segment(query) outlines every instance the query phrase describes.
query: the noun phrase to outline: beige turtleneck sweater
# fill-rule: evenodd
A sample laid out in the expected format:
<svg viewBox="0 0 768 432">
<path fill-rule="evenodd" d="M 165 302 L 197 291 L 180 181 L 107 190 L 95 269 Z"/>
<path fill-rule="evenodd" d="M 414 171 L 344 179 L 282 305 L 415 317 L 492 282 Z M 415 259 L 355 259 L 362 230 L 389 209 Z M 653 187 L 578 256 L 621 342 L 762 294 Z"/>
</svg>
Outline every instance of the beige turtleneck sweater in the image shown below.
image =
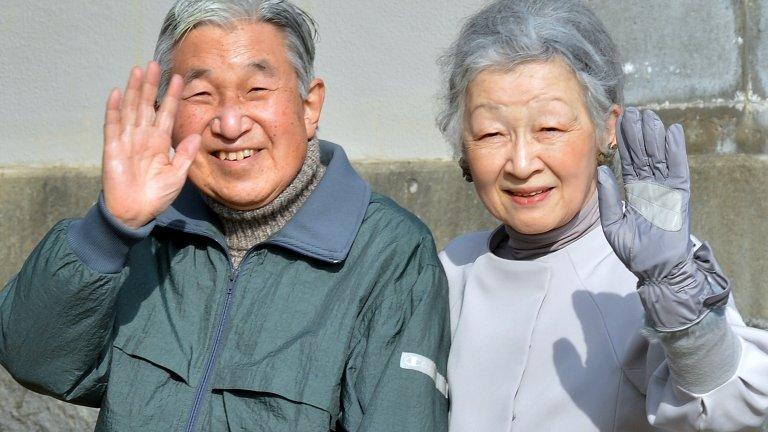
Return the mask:
<svg viewBox="0 0 768 432">
<path fill-rule="evenodd" d="M 266 206 L 248 211 L 238 211 L 229 208 L 208 197 L 204 197 L 207 204 L 220 217 L 233 265 L 237 268 L 248 251 L 254 246 L 266 240 L 284 227 L 287 222 L 291 219 L 317 186 L 325 173 L 325 168 L 320 162 L 319 142 L 316 138 L 308 143 L 307 153 L 303 164 L 297 176 L 281 194 Z"/>
</svg>

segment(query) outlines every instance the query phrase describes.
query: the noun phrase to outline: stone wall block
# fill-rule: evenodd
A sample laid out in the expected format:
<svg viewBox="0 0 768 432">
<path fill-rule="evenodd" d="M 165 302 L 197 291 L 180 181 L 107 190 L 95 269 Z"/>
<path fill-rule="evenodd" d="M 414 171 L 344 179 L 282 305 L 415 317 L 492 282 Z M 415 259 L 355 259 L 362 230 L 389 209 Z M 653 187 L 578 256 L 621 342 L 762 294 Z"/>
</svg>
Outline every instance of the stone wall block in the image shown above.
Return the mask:
<svg viewBox="0 0 768 432">
<path fill-rule="evenodd" d="M 97 200 L 100 189 L 100 170 L 95 168 L 89 169 L 80 169 L 48 167 L 44 168 L 0 168 L 0 237 L 4 257 L 0 262 L 0 284 L 4 284 L 21 266 L 25 258 L 48 230 L 58 221 L 62 219 L 81 216 Z"/>
<path fill-rule="evenodd" d="M 747 62 L 750 68 L 750 74 L 752 78 L 752 90 L 757 97 L 764 99 L 768 98 L 768 0 L 748 0 L 748 27 L 747 40 L 750 49 L 747 54 Z"/>
<path fill-rule="evenodd" d="M 679 103 L 687 101 L 721 99 L 730 100 L 742 85 L 740 47 L 743 41 L 739 33 L 741 18 L 741 2 L 729 0 L 675 0 L 648 0 L 640 1 L 588 0 L 615 40 L 622 54 L 626 83 L 625 94 L 627 103 L 635 105 L 650 103 Z"/>
<path fill-rule="evenodd" d="M 746 108 L 741 105 L 728 105 L 713 107 L 707 107 L 694 104 L 688 106 L 671 108 L 651 106 L 660 116 L 667 127 L 678 122 L 684 128 L 689 155 L 696 154 L 732 155 L 737 154 L 764 154 L 766 150 L 766 137 L 768 133 L 768 124 L 764 124 L 761 120 L 762 112 L 751 108 Z"/>
<path fill-rule="evenodd" d="M 37 394 L 23 388 L 14 382 L 4 369 L 0 366 L 0 431 L 7 432 L 76 432 L 93 430 L 98 413 L 95 409 L 77 406 L 58 401 L 52 398 Z"/>
</svg>

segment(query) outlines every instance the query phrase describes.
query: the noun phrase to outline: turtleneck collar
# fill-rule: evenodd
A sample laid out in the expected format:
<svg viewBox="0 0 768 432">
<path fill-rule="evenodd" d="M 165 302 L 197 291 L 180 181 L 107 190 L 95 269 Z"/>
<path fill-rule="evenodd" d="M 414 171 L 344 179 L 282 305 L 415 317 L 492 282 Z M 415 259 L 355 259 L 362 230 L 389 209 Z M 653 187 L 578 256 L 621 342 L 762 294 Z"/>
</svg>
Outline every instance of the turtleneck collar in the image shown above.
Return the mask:
<svg viewBox="0 0 768 432">
<path fill-rule="evenodd" d="M 505 226 L 506 235 L 504 239 L 492 246 L 493 253 L 501 258 L 515 260 L 532 260 L 564 248 L 580 239 L 600 225 L 598 198 L 597 191 L 593 191 L 592 197 L 586 203 L 582 209 L 566 224 L 558 228 L 544 233 L 531 235 L 519 233 L 509 226 Z"/>
<path fill-rule="evenodd" d="M 207 205 L 219 216 L 233 263 L 237 267 L 249 249 L 259 243 L 263 242 L 282 229 L 293 217 L 319 183 L 326 169 L 320 162 L 319 142 L 315 139 L 308 143 L 307 153 L 303 164 L 298 174 L 285 190 L 266 206 L 248 211 L 239 211 L 231 209 L 206 196 L 202 196 Z"/>
</svg>

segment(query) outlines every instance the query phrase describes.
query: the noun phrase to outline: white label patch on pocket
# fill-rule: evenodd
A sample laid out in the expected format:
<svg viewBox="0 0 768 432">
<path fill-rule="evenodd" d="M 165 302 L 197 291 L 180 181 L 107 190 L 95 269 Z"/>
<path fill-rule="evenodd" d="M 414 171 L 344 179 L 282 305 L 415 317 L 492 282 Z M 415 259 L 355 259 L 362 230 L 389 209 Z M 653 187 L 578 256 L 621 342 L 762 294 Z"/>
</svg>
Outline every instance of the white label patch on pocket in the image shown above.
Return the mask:
<svg viewBox="0 0 768 432">
<path fill-rule="evenodd" d="M 430 377 L 434 382 L 437 389 L 444 397 L 448 398 L 448 383 L 444 376 L 439 373 L 435 364 L 431 359 L 418 354 L 403 352 L 401 356 L 400 365 L 402 369 L 418 371 Z"/>
</svg>

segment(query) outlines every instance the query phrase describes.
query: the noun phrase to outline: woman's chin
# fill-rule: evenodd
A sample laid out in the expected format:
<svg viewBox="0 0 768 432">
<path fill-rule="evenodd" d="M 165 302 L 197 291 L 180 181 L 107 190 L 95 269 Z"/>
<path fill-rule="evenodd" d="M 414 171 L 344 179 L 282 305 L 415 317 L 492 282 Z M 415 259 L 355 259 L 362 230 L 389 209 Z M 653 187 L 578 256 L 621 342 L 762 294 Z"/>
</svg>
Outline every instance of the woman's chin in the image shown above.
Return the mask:
<svg viewBox="0 0 768 432">
<path fill-rule="evenodd" d="M 524 220 L 517 219 L 505 220 L 504 224 L 520 234 L 531 235 L 543 234 L 557 228 L 561 225 L 558 221 L 542 217 L 543 218 L 527 218 Z"/>
</svg>

